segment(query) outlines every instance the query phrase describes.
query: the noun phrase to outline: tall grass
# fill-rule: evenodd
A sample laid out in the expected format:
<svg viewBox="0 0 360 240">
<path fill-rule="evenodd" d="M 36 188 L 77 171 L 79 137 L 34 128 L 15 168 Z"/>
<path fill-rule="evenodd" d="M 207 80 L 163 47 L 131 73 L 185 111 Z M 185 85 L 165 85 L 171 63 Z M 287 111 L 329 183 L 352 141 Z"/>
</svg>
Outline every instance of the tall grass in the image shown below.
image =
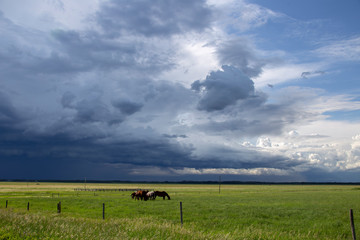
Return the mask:
<svg viewBox="0 0 360 240">
<path fill-rule="evenodd" d="M 0 211 L 1 218 L 0 219 L 0 239 L 81 239 L 171 239 L 222 239 L 223 236 L 215 235 L 210 236 L 192 229 L 181 228 L 180 226 L 161 221 L 155 221 L 151 218 L 141 217 L 134 219 L 126 219 L 128 218 L 105 220 L 84 218 L 64 217 L 54 214 L 50 215 L 30 214 L 1 210 Z"/>
</svg>

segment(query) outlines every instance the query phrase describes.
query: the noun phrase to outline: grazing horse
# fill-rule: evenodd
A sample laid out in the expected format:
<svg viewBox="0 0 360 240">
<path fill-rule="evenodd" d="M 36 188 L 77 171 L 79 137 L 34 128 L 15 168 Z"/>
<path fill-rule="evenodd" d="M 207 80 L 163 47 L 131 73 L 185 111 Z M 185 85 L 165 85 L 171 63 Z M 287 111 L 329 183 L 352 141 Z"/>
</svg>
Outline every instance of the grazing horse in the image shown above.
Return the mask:
<svg viewBox="0 0 360 240">
<path fill-rule="evenodd" d="M 155 193 L 156 192 L 152 191 L 147 193 L 147 197 L 151 200 L 154 200 L 155 198 Z"/>
<path fill-rule="evenodd" d="M 139 191 L 135 192 L 134 197 L 136 200 L 139 200 L 140 197 L 140 201 L 141 200 L 147 201 L 148 200 L 148 196 L 147 195 L 148 191 L 144 190 L 137 190 Z"/>
<path fill-rule="evenodd" d="M 131 194 L 132 199 L 139 200 L 139 199 L 141 196 L 140 192 L 138 191 L 136 191 Z"/>
<path fill-rule="evenodd" d="M 155 199 L 157 196 L 162 197 L 163 197 L 163 199 L 164 201 L 166 196 L 168 199 L 169 200 L 170 200 L 170 196 L 164 191 L 155 191 Z"/>
</svg>

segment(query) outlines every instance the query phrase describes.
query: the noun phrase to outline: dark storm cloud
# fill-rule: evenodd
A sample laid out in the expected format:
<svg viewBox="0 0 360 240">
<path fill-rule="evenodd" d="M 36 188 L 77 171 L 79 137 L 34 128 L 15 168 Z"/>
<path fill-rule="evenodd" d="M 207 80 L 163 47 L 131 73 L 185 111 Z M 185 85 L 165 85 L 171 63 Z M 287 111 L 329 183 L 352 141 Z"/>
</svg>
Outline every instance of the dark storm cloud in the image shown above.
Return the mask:
<svg viewBox="0 0 360 240">
<path fill-rule="evenodd" d="M 113 106 L 118 109 L 124 114 L 129 115 L 134 114 L 134 113 L 139 111 L 143 106 L 143 104 L 135 102 L 130 101 L 125 99 L 116 99 L 118 100 L 114 100 L 112 103 Z"/>
<path fill-rule="evenodd" d="M 129 79 L 121 79 L 117 80 L 121 88 L 110 89 L 103 88 L 99 85 L 91 86 L 85 89 L 76 89 L 64 92 L 59 100 L 64 111 L 62 122 L 65 118 L 70 124 L 85 124 L 96 123 L 108 125 L 119 124 L 125 121 L 132 116 L 134 121 L 140 121 L 142 125 L 154 120 L 166 122 L 175 117 L 178 111 L 183 111 L 184 108 L 189 108 L 196 99 L 193 92 L 179 84 L 163 81 L 155 81 L 151 79 L 139 78 L 131 78 Z M 136 134 L 137 129 L 133 128 L 134 134 Z M 106 132 L 108 127 L 102 126 Z M 57 122 L 58 127 L 63 125 Z"/>
<path fill-rule="evenodd" d="M 6 95 L 1 91 L 0 92 L 0 123 L 3 124 L 13 124 L 20 120 L 20 117 L 13 105 Z"/>
<path fill-rule="evenodd" d="M 301 173 L 304 179 L 303 181 L 314 182 L 359 182 L 360 180 L 360 169 L 358 168 L 346 170 L 331 170 L 323 168 L 313 167 L 309 169 L 302 172 Z"/>
<path fill-rule="evenodd" d="M 209 74 L 204 81 L 196 81 L 191 85 L 192 89 L 199 94 L 200 100 L 197 105 L 198 110 L 207 111 L 209 115 L 208 121 L 204 123 L 194 124 L 191 129 L 213 135 L 235 135 L 243 137 L 256 137 L 267 134 L 272 135 L 280 135 L 288 125 L 308 118 L 310 113 L 303 110 L 298 109 L 298 103 L 300 99 L 293 101 L 280 101 L 276 104 L 267 102 L 268 97 L 265 93 L 255 90 L 253 81 L 239 69 L 235 67 L 224 65 L 220 71 L 214 71 Z"/>
<path fill-rule="evenodd" d="M 82 122 L 80 123 L 93 122 L 103 122 L 108 120 L 109 118 L 110 113 L 106 105 L 94 99 L 95 100 L 87 100 L 85 99 L 78 102 L 75 108 L 77 112 L 76 119 L 76 120 Z"/>
<path fill-rule="evenodd" d="M 63 119 L 46 128 L 42 131 L 30 130 L 31 126 L 24 120 L 18 122 L 17 126 L 7 125 L 7 121 L 0 121 L 0 159 L 2 163 L 0 174 L 5 177 L 10 176 L 17 176 L 21 178 L 50 178 L 68 178 L 77 179 L 90 174 L 99 179 L 119 178 L 114 172 L 114 168 L 120 165 L 127 168 L 116 171 L 127 179 L 131 178 L 132 169 L 139 167 L 156 167 L 164 169 L 171 168 L 179 169 L 186 168 L 247 168 L 266 167 L 286 169 L 293 167 L 294 163 L 283 157 L 267 155 L 250 150 L 244 149 L 236 151 L 223 147 L 212 148 L 206 156 L 195 156 L 193 147 L 180 144 L 173 140 L 180 138 L 188 138 L 183 134 L 159 134 L 155 132 L 146 133 L 147 129 L 143 129 L 144 135 L 138 136 L 142 129 L 128 129 L 123 133 L 110 125 L 104 129 L 100 123 L 108 123 L 115 117 L 111 115 L 109 106 L 105 107 L 99 98 L 80 99 L 70 92 L 65 92 L 61 98 L 61 102 L 64 108 L 76 111 L 72 118 Z M 171 85 L 160 82 L 152 85 L 157 89 L 156 94 L 149 99 L 156 105 L 163 102 L 162 93 L 173 95 L 180 92 L 178 84 L 171 89 Z M 17 119 L 17 111 L 4 96 L 0 109 L 7 118 Z M 125 112 L 129 114 L 135 110 L 127 105 Z M 107 175 L 110 171 L 114 175 Z"/>
<path fill-rule="evenodd" d="M 121 111 L 122 114 L 116 112 L 112 110 L 111 106 L 102 101 L 101 96 L 92 97 L 90 96 L 78 100 L 74 94 L 70 92 L 65 92 L 61 99 L 61 103 L 64 108 L 71 109 L 77 112 L 76 113 L 73 118 L 73 121 L 83 123 L 97 122 L 101 123 L 114 124 L 121 123 L 124 119 L 126 115 L 130 115 L 135 112 L 136 106 L 130 103 L 121 106 L 126 110 Z M 140 108 L 136 109 L 139 110 Z"/>
<path fill-rule="evenodd" d="M 187 0 L 178 1 L 176 0 L 160 0 L 148 1 L 144 0 L 134 1 L 128 1 L 124 0 L 118 1 L 113 0 L 102 3 L 100 10 L 96 15 L 96 20 L 109 35 L 117 36 L 128 32 L 136 34 L 139 34 L 150 37 L 155 36 L 169 36 L 175 34 L 183 33 L 186 31 L 201 31 L 209 27 L 212 17 L 212 13 L 204 0 L 197 1 Z"/>
<path fill-rule="evenodd" d="M 280 101 L 277 103 L 268 103 L 268 96 L 264 93 L 260 91 L 255 91 L 254 94 L 245 99 L 242 99 L 236 102 L 236 104 L 219 112 L 212 112 L 212 114 L 208 121 L 204 123 L 195 124 L 190 128 L 194 130 L 199 130 L 208 134 L 215 135 L 229 135 L 245 137 L 257 137 L 263 135 L 281 135 L 289 124 L 300 123 L 314 116 L 310 113 L 303 109 L 299 109 L 298 103 L 301 99 L 294 101 Z M 223 117 L 218 118 L 219 114 Z"/>
<path fill-rule="evenodd" d="M 74 101 L 76 98 L 76 97 L 73 93 L 69 92 L 65 92 L 62 97 L 61 99 L 61 103 L 64 108 L 73 108 L 74 106 Z"/>
<path fill-rule="evenodd" d="M 204 81 L 196 81 L 191 85 L 192 89 L 203 94 L 202 98 L 199 102 L 198 107 L 199 110 L 204 110 L 209 112 L 218 110 L 222 110 L 230 105 L 234 105 L 238 100 L 247 98 L 254 94 L 254 84 L 252 80 L 235 67 L 223 65 L 222 67 L 222 71 L 211 72 Z"/>
<path fill-rule="evenodd" d="M 2 135 L 0 142 L 0 157 L 2 164 L 0 172 L 1 176 L 18 176 L 19 172 L 23 174 L 23 177 L 32 175 L 28 173 L 36 172 L 47 171 L 43 176 L 66 176 L 66 170 L 65 166 L 73 168 L 80 162 L 83 168 L 78 174 L 86 174 L 86 172 L 96 172 L 96 168 L 110 169 L 120 164 L 127 167 L 126 171 L 130 172 L 132 168 L 140 167 L 146 167 L 175 168 L 180 169 L 185 167 L 190 168 L 238 168 L 271 167 L 286 169 L 294 166 L 294 163 L 282 157 L 266 155 L 247 150 L 232 152 L 228 149 L 216 149 L 216 153 L 222 157 L 196 157 L 192 156 L 193 149 L 165 140 L 168 138 L 138 139 L 123 139 L 104 144 L 98 141 L 107 136 L 99 136 L 76 139 L 69 135 L 64 133 L 56 133 L 36 134 L 12 128 L 4 127 L 1 124 L 0 128 Z M 240 159 L 233 158 L 232 154 L 239 155 Z M 79 175 L 72 175 L 72 178 L 79 178 Z M 26 169 L 21 170 L 24 165 Z"/>
</svg>

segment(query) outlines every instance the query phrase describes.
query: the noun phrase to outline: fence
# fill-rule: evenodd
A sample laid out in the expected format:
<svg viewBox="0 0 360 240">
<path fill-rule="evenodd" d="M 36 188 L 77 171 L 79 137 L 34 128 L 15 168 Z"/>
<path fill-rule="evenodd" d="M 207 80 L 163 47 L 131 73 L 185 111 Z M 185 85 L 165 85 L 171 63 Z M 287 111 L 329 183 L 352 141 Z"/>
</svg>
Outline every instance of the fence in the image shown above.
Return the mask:
<svg viewBox="0 0 360 240">
<path fill-rule="evenodd" d="M 352 239 L 355 240 L 356 240 L 356 236 L 355 229 L 353 213 L 353 209 L 350 209 L 350 222 L 352 235 Z M 132 191 L 135 189 L 85 189 L 81 189 L 77 191 Z M 183 227 L 183 214 L 182 203 L 180 200 L 180 219 L 181 227 Z M 105 219 L 105 203 L 103 203 L 102 206 L 102 219 Z M 57 213 L 61 214 L 61 202 L 58 202 L 57 205 Z M 27 211 L 31 210 L 30 209 L 30 202 L 27 202 Z M 8 204 L 10 203 L 6 199 L 5 208 L 8 208 Z"/>
</svg>

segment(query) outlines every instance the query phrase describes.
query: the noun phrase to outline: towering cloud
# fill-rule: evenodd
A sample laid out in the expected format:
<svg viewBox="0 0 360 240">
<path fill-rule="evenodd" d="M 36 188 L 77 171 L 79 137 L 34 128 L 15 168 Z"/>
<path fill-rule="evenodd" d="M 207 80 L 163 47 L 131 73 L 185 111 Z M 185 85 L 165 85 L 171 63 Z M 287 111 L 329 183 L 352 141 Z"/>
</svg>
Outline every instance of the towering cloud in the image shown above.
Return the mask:
<svg viewBox="0 0 360 240">
<path fill-rule="evenodd" d="M 241 70 L 245 74 L 250 77 L 256 77 L 262 72 L 262 68 L 265 64 L 264 60 L 259 59 L 253 51 L 253 47 L 250 46 L 246 39 L 242 38 L 236 38 L 234 39 L 219 43 L 216 53 L 219 60 L 222 64 L 230 65 L 235 67 Z"/>
<path fill-rule="evenodd" d="M 222 110 L 230 105 L 234 105 L 238 100 L 245 99 L 254 95 L 254 84 L 252 80 L 248 77 L 241 71 L 235 67 L 224 65 L 221 70 L 215 72 L 211 72 L 204 81 L 197 80 L 191 85 L 192 89 L 200 93 L 202 97 L 198 105 L 199 110 L 211 111 Z"/>
</svg>

